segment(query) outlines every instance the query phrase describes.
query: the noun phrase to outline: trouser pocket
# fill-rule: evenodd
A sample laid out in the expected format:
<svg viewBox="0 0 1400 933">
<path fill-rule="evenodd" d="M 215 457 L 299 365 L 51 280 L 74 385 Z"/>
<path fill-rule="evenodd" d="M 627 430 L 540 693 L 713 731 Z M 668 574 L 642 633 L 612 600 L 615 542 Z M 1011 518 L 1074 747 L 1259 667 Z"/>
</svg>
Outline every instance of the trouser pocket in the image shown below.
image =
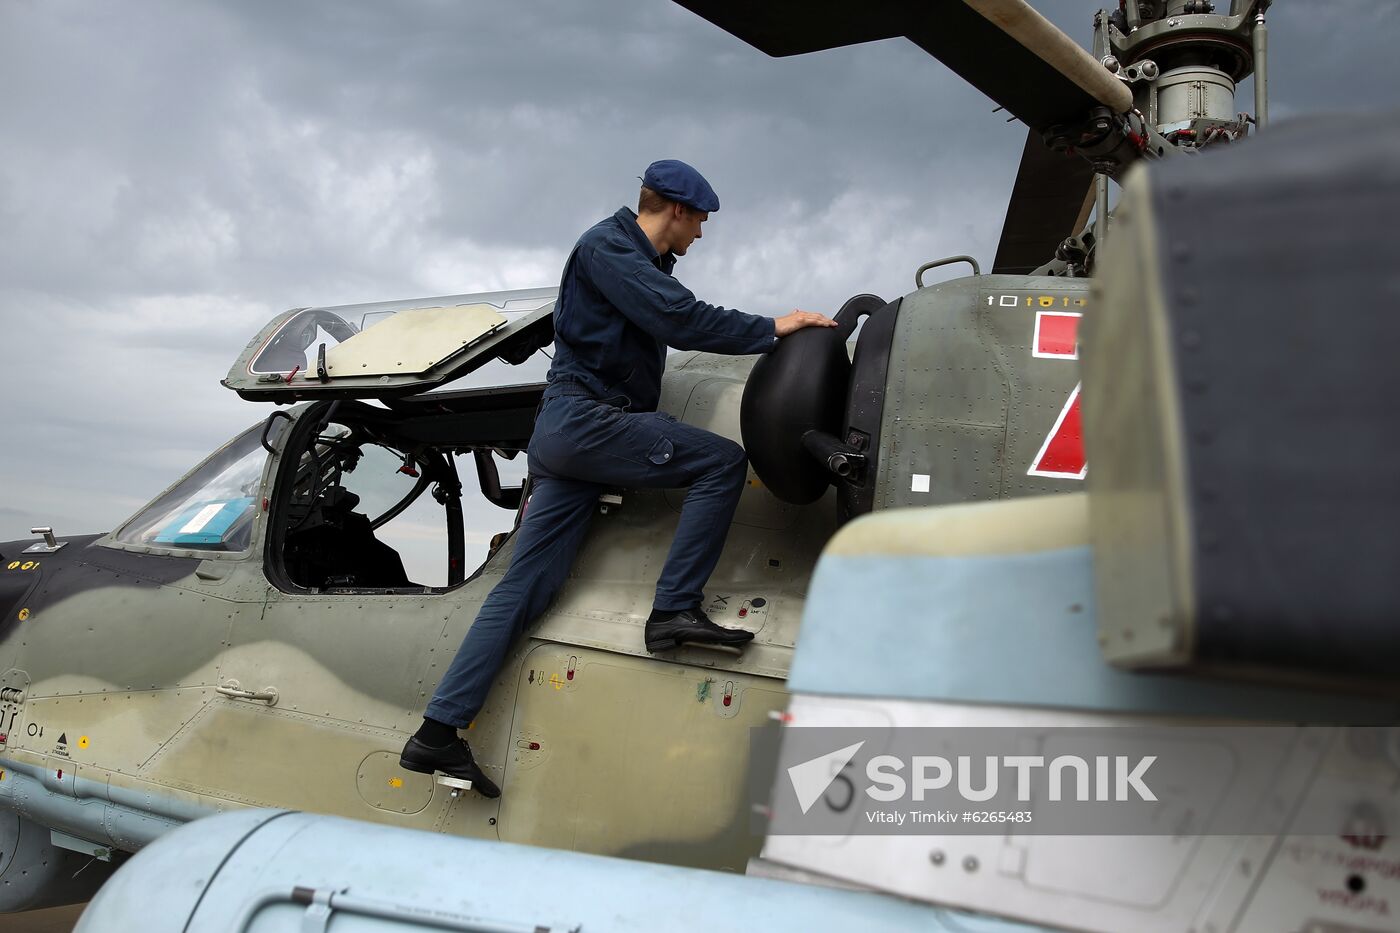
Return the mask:
<svg viewBox="0 0 1400 933">
<path fill-rule="evenodd" d="M 648 452 L 647 457 L 650 462 L 656 465 L 663 465 L 670 462 L 674 453 L 674 446 L 671 440 L 663 436 L 657 439 Z"/>
</svg>

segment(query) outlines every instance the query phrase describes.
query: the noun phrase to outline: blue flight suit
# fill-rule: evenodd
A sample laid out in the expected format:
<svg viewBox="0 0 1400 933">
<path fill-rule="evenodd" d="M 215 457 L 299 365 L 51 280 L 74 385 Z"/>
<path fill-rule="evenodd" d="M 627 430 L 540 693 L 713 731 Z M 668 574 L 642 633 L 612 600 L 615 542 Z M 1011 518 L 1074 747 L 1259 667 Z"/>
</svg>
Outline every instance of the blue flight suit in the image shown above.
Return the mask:
<svg viewBox="0 0 1400 933">
<path fill-rule="evenodd" d="M 668 612 L 698 607 L 706 581 L 716 566 L 747 474 L 745 451 L 734 442 L 657 411 L 667 347 L 733 354 L 769 352 L 777 343 L 773 319 L 702 303 L 670 274 L 677 258 L 672 254 L 659 255 L 637 223 L 636 213 L 624 207 L 583 234 L 566 264 L 554 315 L 555 354 L 527 453 L 532 492 L 515 538 L 511 566 L 486 600 L 425 712 L 425 717 L 462 728 L 478 714 L 512 641 L 527 623 L 543 613 L 567 577 L 601 493 L 608 488 L 689 488 L 673 543 L 657 584 L 654 608 Z"/>
</svg>

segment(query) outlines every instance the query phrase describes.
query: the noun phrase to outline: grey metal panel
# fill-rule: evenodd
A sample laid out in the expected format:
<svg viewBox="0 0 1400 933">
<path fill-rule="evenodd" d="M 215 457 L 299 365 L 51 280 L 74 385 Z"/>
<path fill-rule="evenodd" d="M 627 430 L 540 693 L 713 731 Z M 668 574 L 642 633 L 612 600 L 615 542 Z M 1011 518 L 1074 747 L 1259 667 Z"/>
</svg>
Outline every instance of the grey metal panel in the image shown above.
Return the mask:
<svg viewBox="0 0 1400 933">
<path fill-rule="evenodd" d="M 895 331 L 880 442 L 878 508 L 938 504 L 1082 490 L 1079 480 L 1030 476 L 1028 470 L 1079 380 L 1078 360 L 1037 358 L 1031 350 L 1039 313 L 1085 313 L 1089 281 L 1069 278 L 984 275 L 964 277 L 927 287 L 904 297 Z M 926 492 L 916 491 L 915 474 L 929 476 Z"/>
<path fill-rule="evenodd" d="M 1183 348 L 1178 371 L 1195 534 L 1199 656 L 1205 661 L 1332 670 L 1390 678 L 1400 675 L 1400 534 L 1400 490 L 1395 464 L 1400 455 L 1394 403 L 1400 398 L 1400 370 L 1395 363 L 1400 325 L 1393 303 L 1400 289 L 1392 232 L 1400 204 L 1400 117 L 1363 121 L 1345 119 L 1281 125 L 1246 148 L 1228 149 L 1199 165 L 1165 164 L 1149 175 L 1162 234 L 1159 241 L 1172 333 Z M 1198 248 L 1193 230 L 1212 230 L 1211 249 Z"/>
<path fill-rule="evenodd" d="M 1007 374 L 1009 414 L 1006 423 L 1005 456 L 1002 464 L 1000 497 L 1006 497 L 1082 490 L 1079 480 L 1030 476 L 1029 471 L 1062 409 L 1067 403 L 1079 377 L 1077 359 L 1036 357 L 1033 343 L 1040 315 L 1083 313 L 1088 287 L 1088 280 L 1047 277 L 1007 279 L 999 283 L 994 280 L 984 285 L 978 297 L 978 319 L 988 344 L 996 349 L 997 359 Z M 1006 306 L 1007 299 L 1015 299 L 1014 307 Z"/>
<path fill-rule="evenodd" d="M 116 867 L 108 862 L 97 862 L 91 856 L 55 846 L 51 828 L 0 809 L 0 913 L 35 910 L 40 908 L 78 903 L 88 900 Z"/>
<path fill-rule="evenodd" d="M 883 490 L 881 507 L 905 506 L 915 502 L 928 505 L 997 498 L 1000 491 L 1000 464 L 1003 456 L 1004 428 L 1001 424 L 986 425 L 939 422 L 927 419 L 911 418 L 900 420 L 883 466 L 893 481 Z M 925 481 L 929 484 L 927 494 L 917 491 Z"/>
<path fill-rule="evenodd" d="M 1097 543 L 1116 572 L 1100 589 L 1121 637 L 1109 642 L 1115 662 L 1136 665 L 1188 664 L 1279 678 L 1327 678 L 1346 689 L 1361 681 L 1392 690 L 1400 667 L 1400 535 L 1400 484 L 1395 480 L 1400 437 L 1394 429 L 1400 373 L 1394 362 L 1400 323 L 1392 305 L 1400 289 L 1391 230 L 1400 202 L 1400 117 L 1328 117 L 1277 125 L 1250 142 L 1155 166 L 1127 184 L 1122 237 L 1115 235 L 1101 288 L 1112 299 L 1086 347 L 1086 400 L 1105 472 L 1094 488 L 1113 494 L 1095 520 Z M 1110 397 L 1125 359 L 1135 360 L 1131 393 Z M 1156 457 L 1113 449 L 1125 433 Z M 1147 535 L 1125 529 L 1125 505 Z M 1116 585 L 1131 576 L 1139 586 Z"/>
<path fill-rule="evenodd" d="M 944 495 L 936 500 L 914 490 L 912 474 L 930 474 L 935 461 L 942 468 L 955 453 L 951 446 L 954 437 L 972 439 L 981 435 L 989 453 L 999 440 L 1007 414 L 1007 383 L 976 324 L 978 277 L 966 277 L 926 287 L 905 297 L 896 324 L 889 366 L 890 377 L 881 427 L 877 508 L 959 500 L 949 477 L 938 475 L 927 489 L 940 488 Z M 949 430 L 939 439 L 940 428 Z"/>
</svg>

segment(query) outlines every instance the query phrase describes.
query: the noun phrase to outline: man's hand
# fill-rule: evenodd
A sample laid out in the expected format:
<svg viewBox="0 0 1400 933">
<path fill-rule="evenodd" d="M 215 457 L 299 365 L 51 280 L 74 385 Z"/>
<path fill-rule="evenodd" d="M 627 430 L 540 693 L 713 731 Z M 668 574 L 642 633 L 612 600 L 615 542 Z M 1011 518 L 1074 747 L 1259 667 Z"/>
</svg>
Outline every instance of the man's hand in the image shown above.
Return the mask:
<svg viewBox="0 0 1400 933">
<path fill-rule="evenodd" d="M 783 337 L 803 328 L 812 326 L 827 327 L 837 327 L 837 322 L 819 313 L 795 310 L 787 315 L 775 319 L 775 332 L 777 337 Z"/>
</svg>

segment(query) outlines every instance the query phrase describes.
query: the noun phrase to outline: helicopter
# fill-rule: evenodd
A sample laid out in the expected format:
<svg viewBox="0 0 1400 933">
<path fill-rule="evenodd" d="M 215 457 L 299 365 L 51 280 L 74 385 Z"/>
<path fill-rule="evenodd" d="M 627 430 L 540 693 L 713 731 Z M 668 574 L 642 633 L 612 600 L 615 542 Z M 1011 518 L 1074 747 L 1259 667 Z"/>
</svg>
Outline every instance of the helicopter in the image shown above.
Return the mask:
<svg viewBox="0 0 1400 933">
<path fill-rule="evenodd" d="M 1031 128 L 993 271 L 924 287 L 921 268 L 914 293 L 892 301 L 860 294 L 839 311 L 837 334 L 791 340 L 762 360 L 681 353 L 669 359 L 661 408 L 746 444 L 753 470 L 705 604 L 712 619 L 755 631 L 754 645 L 735 658 L 685 647 L 669 658 L 649 658 L 640 643 L 655 563 L 669 541 L 682 494 L 623 489 L 605 495 L 568 587 L 514 650 L 470 738 L 507 793 L 493 802 L 397 769 L 397 749 L 511 551 L 508 533 L 474 574 L 462 564 L 460 459 L 470 457 L 483 499 L 519 516 L 530 490 L 501 483 L 500 466 L 522 451 L 543 386 L 449 387 L 490 360 L 523 361 L 549 342 L 550 292 L 490 293 L 371 305 L 292 309 L 266 325 L 236 359 L 224 384 L 247 399 L 283 404 L 107 536 L 0 545 L 0 598 L 8 618 L 0 644 L 1 801 L 13 812 L 13 864 L 31 880 L 7 909 L 60 902 L 106 876 L 99 866 L 74 887 L 74 863 L 111 865 L 187 820 L 219 810 L 271 806 L 353 817 L 400 827 L 701 867 L 743 869 L 758 852 L 742 793 L 749 729 L 790 707 L 789 678 L 801 627 L 821 608 L 808 599 L 819 554 L 844 525 L 885 510 L 1047 496 L 1075 502 L 1087 474 L 1079 384 L 1079 324 L 1096 312 L 1091 283 L 1107 228 L 1107 182 L 1140 161 L 1173 159 L 1241 139 L 1249 121 L 1231 112 L 1234 82 L 1263 64 L 1263 4 L 1239 2 L 1229 16 L 1176 4 L 1131 4 L 1096 19 L 1095 53 L 1089 55 L 1022 4 L 977 1 L 935 20 L 892 4 L 868 4 L 856 15 L 837 6 L 683 4 L 774 55 L 907 34 Z M 444 584 L 415 583 L 386 539 L 409 510 L 432 503 L 444 527 Z M 704 788 L 678 810 L 672 788 Z"/>
</svg>

